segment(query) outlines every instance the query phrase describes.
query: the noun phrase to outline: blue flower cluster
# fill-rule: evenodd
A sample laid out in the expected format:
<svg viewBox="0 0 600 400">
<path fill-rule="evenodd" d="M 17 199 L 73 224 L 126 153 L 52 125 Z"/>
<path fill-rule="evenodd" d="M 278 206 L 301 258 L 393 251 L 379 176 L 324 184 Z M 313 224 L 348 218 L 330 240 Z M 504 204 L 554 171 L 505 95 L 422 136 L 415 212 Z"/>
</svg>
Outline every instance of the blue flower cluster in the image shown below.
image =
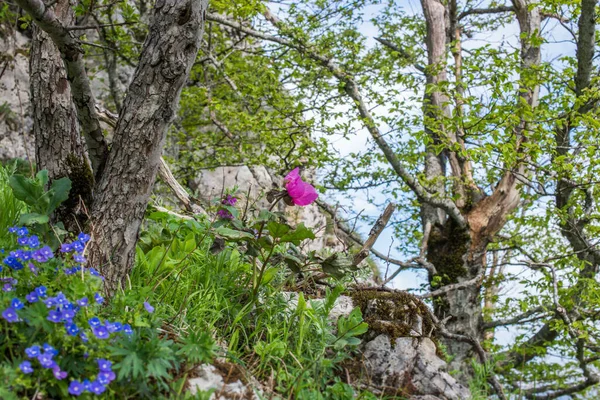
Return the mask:
<svg viewBox="0 0 600 400">
<path fill-rule="evenodd" d="M 116 375 L 112 370 L 112 364 L 110 361 L 103 359 L 97 359 L 99 370 L 96 380 L 92 381 L 86 379 L 82 382 L 74 380 L 69 385 L 68 391 L 71 395 L 78 396 L 85 392 L 89 392 L 98 395 L 102 394 L 106 390 L 106 386 L 115 379 Z"/>
<path fill-rule="evenodd" d="M 30 233 L 26 227 L 14 228 L 9 228 L 9 232 L 18 234 L 18 239 L 17 240 L 18 244 L 25 248 L 11 252 L 8 256 L 4 258 L 3 263 L 7 266 L 16 271 L 20 270 L 24 268 L 24 263 L 28 263 L 31 270 L 36 273 L 36 266 L 29 261 L 33 260 L 40 263 L 45 263 L 54 257 L 52 250 L 49 246 L 40 247 L 41 245 L 39 239 L 36 235 L 26 236 Z M 0 265 L 0 273 L 3 269 Z"/>
<path fill-rule="evenodd" d="M 45 318 L 52 323 L 63 326 L 65 336 L 77 337 L 86 344 L 92 337 L 103 342 L 116 334 L 133 335 L 133 330 L 130 325 L 115 321 L 102 320 L 93 314 L 90 307 L 94 303 L 100 305 L 105 301 L 101 293 L 87 292 L 93 295 L 93 301 L 84 296 L 77 299 L 69 299 L 62 291 L 51 296 L 46 286 L 29 283 L 32 287 L 22 292 L 23 283 L 19 287 L 19 292 L 26 293 L 22 299 L 15 295 L 1 314 L 1 318 L 10 324 L 21 323 L 29 324 L 25 311 L 36 303 L 43 303 L 48 311 Z M 41 245 L 38 236 L 30 235 L 26 227 L 15 227 L 8 230 L 18 236 L 17 241 L 21 248 L 12 252 L 3 260 L 3 265 L 10 267 L 11 274 L 16 275 L 24 282 L 33 282 L 31 278 L 37 276 L 39 267 L 56 257 L 50 247 Z M 67 379 L 67 372 L 62 370 L 58 363 L 59 350 L 46 343 L 42 346 L 34 345 L 25 349 L 26 359 L 18 365 L 23 374 L 31 374 L 35 372 L 35 365 L 52 371 L 52 375 L 58 380 Z M 69 383 L 68 392 L 75 396 L 88 392 L 99 396 L 116 377 L 109 360 L 97 358 L 99 371 L 95 379 L 74 380 Z M 55 265 L 71 265 L 75 262 L 81 264 L 73 268 L 65 268 L 66 275 L 85 270 L 84 263 L 87 261 L 83 255 L 86 243 L 91 239 L 88 235 L 81 233 L 75 242 L 62 244 L 60 250 L 64 264 L 59 257 L 56 262 L 42 271 L 50 271 L 54 275 Z M 15 291 L 19 281 L 13 276 L 0 277 L 0 282 L 4 282 L 4 292 Z M 26 263 L 34 276 L 21 275 Z M 88 268 L 89 274 L 102 278 L 94 268 Z M 148 312 L 152 312 L 154 308 L 146 302 L 144 306 Z M 40 311 L 39 305 L 34 310 Z"/>
</svg>

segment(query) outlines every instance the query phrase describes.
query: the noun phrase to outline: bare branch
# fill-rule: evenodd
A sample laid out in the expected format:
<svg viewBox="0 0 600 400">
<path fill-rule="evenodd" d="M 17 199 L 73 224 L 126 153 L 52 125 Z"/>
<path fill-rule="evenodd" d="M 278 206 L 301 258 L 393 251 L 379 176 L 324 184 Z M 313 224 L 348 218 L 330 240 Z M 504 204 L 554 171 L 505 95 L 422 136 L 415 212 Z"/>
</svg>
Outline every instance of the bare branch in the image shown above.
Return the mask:
<svg viewBox="0 0 600 400">
<path fill-rule="evenodd" d="M 417 296 L 417 297 L 422 298 L 429 298 L 443 295 L 449 292 L 457 290 L 461 290 L 473 285 L 480 285 L 483 281 L 484 275 L 479 275 L 474 278 L 466 281 L 454 284 L 447 285 L 437 290 L 432 291 L 426 294 Z"/>
<path fill-rule="evenodd" d="M 541 313 L 545 311 L 543 307 L 539 306 L 525 312 L 514 317 L 500 320 L 492 321 L 483 324 L 483 329 L 489 329 L 494 328 L 500 326 L 506 326 L 515 324 L 520 323 L 524 320 L 534 315 Z M 538 317 L 544 317 L 543 316 Z"/>
<path fill-rule="evenodd" d="M 498 14 L 499 13 L 512 12 L 516 9 L 511 6 L 497 6 L 499 7 L 487 8 L 477 8 L 464 11 L 458 15 L 458 20 L 461 20 L 466 17 L 472 15 Z"/>
<path fill-rule="evenodd" d="M 411 259 L 408 261 L 403 261 L 391 258 L 380 252 L 372 248 L 370 250 L 373 255 L 389 263 L 400 267 L 391 277 L 386 280 L 386 284 L 397 275 L 401 271 L 407 269 L 425 269 L 431 274 L 437 274 L 434 266 L 426 260 L 419 257 Z M 357 233 L 350 229 L 337 219 L 337 211 L 332 207 L 326 203 L 318 199 L 316 200 L 319 207 L 331 215 L 336 223 L 338 229 L 344 233 L 353 241 L 360 246 L 364 246 L 364 242 Z"/>
<path fill-rule="evenodd" d="M 379 236 L 386 226 L 396 208 L 396 204 L 390 202 L 388 205 L 371 229 L 368 239 L 367 239 L 359 252 L 354 256 L 353 261 L 353 266 L 358 266 L 368 255 Z"/>
</svg>

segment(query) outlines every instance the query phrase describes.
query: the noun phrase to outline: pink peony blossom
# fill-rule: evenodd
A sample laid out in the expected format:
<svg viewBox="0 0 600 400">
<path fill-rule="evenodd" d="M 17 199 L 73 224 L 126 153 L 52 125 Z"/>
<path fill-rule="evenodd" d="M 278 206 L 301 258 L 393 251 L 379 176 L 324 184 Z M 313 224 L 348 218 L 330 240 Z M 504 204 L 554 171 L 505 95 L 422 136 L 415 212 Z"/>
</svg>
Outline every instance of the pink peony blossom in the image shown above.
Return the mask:
<svg viewBox="0 0 600 400">
<path fill-rule="evenodd" d="M 295 205 L 304 206 L 308 205 L 317 200 L 318 194 L 315 188 L 311 185 L 303 181 L 302 180 L 299 174 L 299 168 L 294 168 L 285 178 L 285 186 L 289 196 Z"/>
</svg>

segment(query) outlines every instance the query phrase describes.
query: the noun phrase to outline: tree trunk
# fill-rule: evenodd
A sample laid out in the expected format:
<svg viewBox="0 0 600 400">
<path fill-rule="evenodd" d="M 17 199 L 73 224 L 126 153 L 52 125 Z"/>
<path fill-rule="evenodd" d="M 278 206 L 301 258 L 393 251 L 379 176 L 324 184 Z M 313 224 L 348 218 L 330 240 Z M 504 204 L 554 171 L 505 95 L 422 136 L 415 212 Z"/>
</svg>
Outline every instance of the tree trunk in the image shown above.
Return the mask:
<svg viewBox="0 0 600 400">
<path fill-rule="evenodd" d="M 66 176 L 72 180 L 72 188 L 68 200 L 59 207 L 53 219 L 63 221 L 68 230 L 77 232 L 84 223 L 85 215 L 76 213 L 80 201 L 90 204 L 94 181 L 79 127 L 76 110 L 72 101 L 70 86 L 60 52 L 49 36 L 34 24 L 30 61 L 30 86 L 34 135 L 36 143 L 36 161 L 38 170 L 47 169 L 51 181 Z M 65 25 L 74 25 L 74 13 L 69 0 L 59 0 L 55 6 L 55 13 Z"/>
<path fill-rule="evenodd" d="M 142 52 L 140 61 L 126 96 L 114 136 L 113 144 L 102 176 L 97 186 L 92 215 L 92 243 L 89 256 L 90 264 L 99 266 L 106 280 L 106 287 L 109 292 L 114 292 L 128 274 L 133 264 L 138 233 L 157 173 L 167 129 L 175 115 L 181 90 L 186 81 L 197 54 L 203 29 L 207 0 L 157 0 L 155 8 L 154 17 Z"/>
</svg>

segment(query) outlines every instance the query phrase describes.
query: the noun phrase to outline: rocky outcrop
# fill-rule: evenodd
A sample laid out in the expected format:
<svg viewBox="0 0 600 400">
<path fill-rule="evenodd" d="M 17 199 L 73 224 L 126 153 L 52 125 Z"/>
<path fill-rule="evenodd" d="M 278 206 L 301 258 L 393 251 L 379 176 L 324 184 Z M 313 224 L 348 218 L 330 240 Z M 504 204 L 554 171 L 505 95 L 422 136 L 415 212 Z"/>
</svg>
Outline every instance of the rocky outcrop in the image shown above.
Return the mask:
<svg viewBox="0 0 600 400">
<path fill-rule="evenodd" d="M 365 344 L 362 353 L 364 370 L 367 381 L 366 385 L 383 393 L 408 395 L 412 399 L 427 397 L 428 399 L 453 400 L 461 400 L 470 398 L 469 390 L 457 382 L 447 371 L 447 363 L 438 357 L 435 343 L 430 338 L 400 337 L 393 339 L 386 335 L 382 334 Z"/>
<path fill-rule="evenodd" d="M 330 314 L 335 320 L 341 315 L 347 315 L 355 307 L 360 307 L 365 321 L 369 324 L 369 331 L 364 335 L 359 354 L 351 363 L 349 367 L 352 371 L 357 384 L 382 395 L 396 395 L 415 400 L 461 400 L 470 398 L 470 391 L 448 373 L 448 364 L 441 358 L 433 336 L 435 328 L 429 316 L 430 312 L 425 304 L 421 300 L 406 292 L 389 292 L 374 290 L 357 290 L 351 297 L 341 296 Z"/>
<path fill-rule="evenodd" d="M 245 201 L 249 200 L 252 207 L 259 209 L 266 208 L 270 205 L 265 196 L 269 190 L 283 187 L 283 177 L 274 175 L 266 168 L 262 166 L 253 167 L 245 166 L 228 166 L 226 167 L 218 167 L 213 170 L 202 170 L 190 184 L 192 189 L 198 197 L 206 201 L 221 197 L 224 190 L 238 188 L 237 196 L 242 200 L 242 208 Z M 307 244 L 307 250 L 316 250 L 326 248 L 342 250 L 343 244 L 333 233 L 330 218 L 320 210 L 316 203 L 303 207 L 289 207 L 280 201 L 277 211 L 285 212 L 289 224 L 296 225 L 302 222 L 308 227 L 312 228 L 318 238 Z"/>
<path fill-rule="evenodd" d="M 34 155 L 32 120 L 28 115 L 29 111 L 29 39 L 20 32 L 11 32 L 6 31 L 0 37 L 0 161 L 19 157 L 32 159 Z"/>
</svg>

